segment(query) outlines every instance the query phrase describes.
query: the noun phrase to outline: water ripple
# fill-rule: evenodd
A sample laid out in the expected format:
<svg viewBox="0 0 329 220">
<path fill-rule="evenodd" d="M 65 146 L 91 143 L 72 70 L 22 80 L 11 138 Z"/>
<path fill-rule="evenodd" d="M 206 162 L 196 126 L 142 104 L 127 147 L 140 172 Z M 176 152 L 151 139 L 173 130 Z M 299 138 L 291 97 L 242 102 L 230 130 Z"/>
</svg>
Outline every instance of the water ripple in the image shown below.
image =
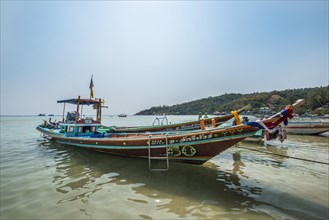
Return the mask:
<svg viewBox="0 0 329 220">
<path fill-rule="evenodd" d="M 147 160 L 113 156 L 62 145 L 40 138 L 34 129 L 40 118 L 13 121 L 6 119 L 7 130 L 1 130 L 1 170 L 0 174 L 1 192 L 1 219 L 15 219 L 19 218 L 42 219 L 48 218 L 59 219 L 109 219 L 179 219 L 302 219 L 327 219 L 329 203 L 328 198 L 329 175 L 327 166 L 280 156 L 293 156 L 324 161 L 329 161 L 328 137 L 288 136 L 288 140 L 282 144 L 269 145 L 265 147 L 255 144 L 240 144 L 244 149 L 234 147 L 201 166 L 171 163 L 169 172 L 149 172 Z"/>
</svg>

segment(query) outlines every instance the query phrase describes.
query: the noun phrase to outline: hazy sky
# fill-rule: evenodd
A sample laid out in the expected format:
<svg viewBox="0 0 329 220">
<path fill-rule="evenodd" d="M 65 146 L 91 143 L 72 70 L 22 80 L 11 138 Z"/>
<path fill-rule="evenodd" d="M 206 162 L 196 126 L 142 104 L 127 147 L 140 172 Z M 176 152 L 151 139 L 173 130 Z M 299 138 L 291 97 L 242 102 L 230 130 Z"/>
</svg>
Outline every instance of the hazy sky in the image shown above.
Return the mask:
<svg viewBox="0 0 329 220">
<path fill-rule="evenodd" d="M 94 92 L 96 97 L 105 98 L 108 107 L 103 114 L 115 114 L 122 113 L 133 114 L 144 109 L 160 105 L 171 105 L 226 93 L 247 93 L 298 88 L 328 86 L 328 1 L 167 1 L 31 1 L 1 1 L 1 115 L 50 113 L 61 114 L 62 105 L 55 103 L 59 99 L 73 98 L 79 95 L 89 98 L 89 86 L 91 73 L 94 77 Z"/>
</svg>

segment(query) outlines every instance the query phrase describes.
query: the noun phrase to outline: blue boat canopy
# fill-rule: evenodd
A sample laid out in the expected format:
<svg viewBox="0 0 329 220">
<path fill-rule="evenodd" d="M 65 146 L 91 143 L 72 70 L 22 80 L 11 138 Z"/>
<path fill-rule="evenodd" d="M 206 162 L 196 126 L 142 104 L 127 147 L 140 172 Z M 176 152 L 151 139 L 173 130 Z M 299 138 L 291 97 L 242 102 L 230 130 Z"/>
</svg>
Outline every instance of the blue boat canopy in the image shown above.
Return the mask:
<svg viewBox="0 0 329 220">
<path fill-rule="evenodd" d="M 74 99 L 60 100 L 56 102 L 59 103 L 68 103 L 77 105 L 78 103 L 78 99 L 79 101 L 79 105 L 89 105 L 98 104 L 102 101 L 100 100 L 84 99 L 72 98 Z"/>
</svg>

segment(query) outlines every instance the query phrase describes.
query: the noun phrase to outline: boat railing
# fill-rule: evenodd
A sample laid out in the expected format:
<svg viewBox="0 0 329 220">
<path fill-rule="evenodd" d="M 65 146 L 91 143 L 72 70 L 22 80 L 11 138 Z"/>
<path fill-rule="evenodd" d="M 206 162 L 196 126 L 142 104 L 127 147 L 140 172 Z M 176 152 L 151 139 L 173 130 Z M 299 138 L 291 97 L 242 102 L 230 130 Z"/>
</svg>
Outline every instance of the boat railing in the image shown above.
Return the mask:
<svg viewBox="0 0 329 220">
<path fill-rule="evenodd" d="M 155 120 L 154 120 L 152 125 L 154 126 L 155 125 L 168 125 L 168 120 L 166 116 L 162 117 L 156 117 Z"/>
</svg>

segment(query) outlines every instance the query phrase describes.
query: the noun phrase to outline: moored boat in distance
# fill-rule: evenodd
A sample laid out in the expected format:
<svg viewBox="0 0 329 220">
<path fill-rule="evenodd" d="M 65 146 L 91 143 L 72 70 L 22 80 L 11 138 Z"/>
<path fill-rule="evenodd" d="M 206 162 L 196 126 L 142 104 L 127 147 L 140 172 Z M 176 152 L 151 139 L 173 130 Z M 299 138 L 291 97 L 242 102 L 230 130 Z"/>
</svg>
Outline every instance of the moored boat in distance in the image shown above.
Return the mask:
<svg viewBox="0 0 329 220">
<path fill-rule="evenodd" d="M 118 117 L 127 117 L 127 115 L 125 114 L 119 114 Z"/>
<path fill-rule="evenodd" d="M 329 122 L 325 122 L 305 121 L 291 121 L 289 124 L 284 126 L 284 128 L 287 132 L 289 134 L 312 135 L 314 135 L 323 133 L 329 131 Z"/>
</svg>

